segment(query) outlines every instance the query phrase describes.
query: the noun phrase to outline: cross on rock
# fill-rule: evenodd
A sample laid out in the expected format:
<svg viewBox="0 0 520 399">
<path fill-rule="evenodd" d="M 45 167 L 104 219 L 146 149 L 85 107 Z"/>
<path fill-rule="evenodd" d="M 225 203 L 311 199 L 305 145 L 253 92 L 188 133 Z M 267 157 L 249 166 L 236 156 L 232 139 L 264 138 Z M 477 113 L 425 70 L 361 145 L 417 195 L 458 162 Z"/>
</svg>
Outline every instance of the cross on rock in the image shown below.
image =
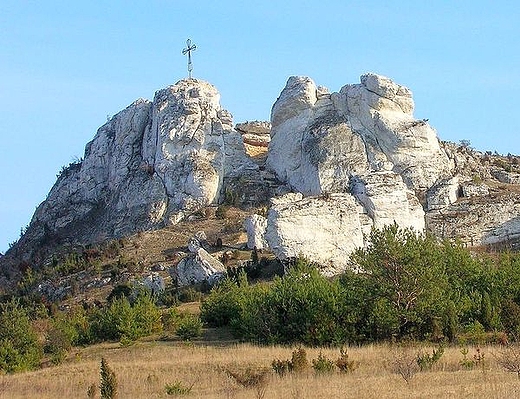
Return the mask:
<svg viewBox="0 0 520 399">
<path fill-rule="evenodd" d="M 191 59 L 191 52 L 195 50 L 196 49 L 196 45 L 191 43 L 191 39 L 187 39 L 186 43 L 187 47 L 181 51 L 183 55 L 187 55 L 188 59 L 188 71 L 189 77 L 191 80 L 192 76 L 192 73 L 193 67 Z"/>
</svg>

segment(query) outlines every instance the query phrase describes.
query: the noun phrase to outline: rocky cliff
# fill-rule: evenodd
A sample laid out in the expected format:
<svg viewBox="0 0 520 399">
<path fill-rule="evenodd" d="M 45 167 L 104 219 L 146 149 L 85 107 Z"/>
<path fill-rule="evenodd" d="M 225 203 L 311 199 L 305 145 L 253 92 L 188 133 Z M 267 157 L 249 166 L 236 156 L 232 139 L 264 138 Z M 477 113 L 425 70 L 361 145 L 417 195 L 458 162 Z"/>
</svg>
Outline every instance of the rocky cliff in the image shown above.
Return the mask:
<svg viewBox="0 0 520 399">
<path fill-rule="evenodd" d="M 64 168 L 47 198 L 37 209 L 24 236 L 1 260 L 41 264 L 56 246 L 66 244 L 88 244 L 174 224 L 210 205 L 225 203 L 248 208 L 271 203 L 265 216 L 256 215 L 246 223 L 250 246 L 268 247 L 281 259 L 303 254 L 321 263 L 326 274 L 334 274 L 347 267 L 348 255 L 353 249 L 364 244 L 364 238 L 371 228 L 394 223 L 421 231 L 428 229 L 440 237 L 458 237 L 470 245 L 514 242 L 520 238 L 520 171 L 518 158 L 479 153 L 466 146 L 440 142 L 435 131 L 426 120 L 415 119 L 413 97 L 409 89 L 379 75 L 367 74 L 362 76 L 359 84 L 348 84 L 333 94 L 306 77 L 291 77 L 273 106 L 270 122 L 250 122 L 233 126 L 231 114 L 220 106 L 218 92 L 211 84 L 189 78 L 156 93 L 153 101 L 139 99 L 109 120 L 86 146 L 83 160 Z"/>
<path fill-rule="evenodd" d="M 26 233 L 10 252 L 24 261 L 39 262 L 48 254 L 45 249 L 64 244 L 86 244 L 124 236 L 140 231 L 160 228 L 176 222 L 208 205 L 220 203 L 225 193 L 223 183 L 258 175 L 258 167 L 246 154 L 241 135 L 234 130 L 231 114 L 220 107 L 218 91 L 209 83 L 189 78 L 157 92 L 153 101 L 139 99 L 113 117 L 99 129 L 93 140 L 86 145 L 84 159 L 63 169 L 45 201 L 37 208 Z"/>
</svg>

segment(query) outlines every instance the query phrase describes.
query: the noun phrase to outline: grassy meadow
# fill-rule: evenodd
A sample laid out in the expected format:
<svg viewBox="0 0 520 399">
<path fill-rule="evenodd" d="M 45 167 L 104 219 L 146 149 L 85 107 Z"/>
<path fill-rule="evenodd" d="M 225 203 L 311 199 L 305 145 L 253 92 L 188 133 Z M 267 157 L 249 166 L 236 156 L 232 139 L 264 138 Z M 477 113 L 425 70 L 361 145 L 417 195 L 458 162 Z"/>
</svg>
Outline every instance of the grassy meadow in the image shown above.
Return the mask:
<svg viewBox="0 0 520 399">
<path fill-rule="evenodd" d="M 271 362 L 275 359 L 290 359 L 294 348 L 276 346 L 270 347 L 261 347 L 248 344 L 206 344 L 202 342 L 188 344 L 176 341 L 139 342 L 129 347 L 122 347 L 118 344 L 103 344 L 74 350 L 63 364 L 29 372 L 0 376 L 0 398 L 12 399 L 23 398 L 88 398 L 87 391 L 92 384 L 99 386 L 99 370 L 101 357 L 105 358 L 117 377 L 119 398 L 164 398 L 173 397 L 206 398 L 304 398 L 312 399 L 333 398 L 520 398 L 520 380 L 515 373 L 506 372 L 497 362 L 500 347 L 485 346 L 480 349 L 484 360 L 470 369 L 460 365 L 463 358 L 460 347 L 448 347 L 441 358 L 430 371 L 417 372 L 407 383 L 396 371 L 396 365 L 400 360 L 413 359 L 419 351 L 431 352 L 432 348 L 424 347 L 397 347 L 382 344 L 348 348 L 349 357 L 356 362 L 356 369 L 349 373 L 340 373 L 337 368 L 331 373 L 316 374 L 312 367 L 302 372 L 294 372 L 281 377 L 272 371 Z M 245 388 L 229 375 L 229 371 L 239 374 L 247 370 L 267 370 L 265 377 L 256 387 Z M 337 349 L 305 348 L 309 363 L 321 353 L 331 360 L 337 359 L 340 353 Z M 192 388 L 189 393 L 166 393 L 166 384 Z M 466 359 L 473 359 L 477 349 L 469 346 Z M 100 398 L 99 389 L 95 389 L 90 397 Z"/>
</svg>

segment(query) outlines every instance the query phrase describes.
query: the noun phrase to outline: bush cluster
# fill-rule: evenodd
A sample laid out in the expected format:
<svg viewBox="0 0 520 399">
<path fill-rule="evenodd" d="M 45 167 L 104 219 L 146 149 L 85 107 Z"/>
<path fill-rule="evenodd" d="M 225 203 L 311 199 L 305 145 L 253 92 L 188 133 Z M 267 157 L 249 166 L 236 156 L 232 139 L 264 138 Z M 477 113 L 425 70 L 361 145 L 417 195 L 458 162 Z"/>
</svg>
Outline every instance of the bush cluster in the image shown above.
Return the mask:
<svg viewBox="0 0 520 399">
<path fill-rule="evenodd" d="M 353 253 L 351 257 L 352 271 L 348 271 L 338 278 L 330 279 L 323 277 L 309 261 L 300 258 L 284 277 L 277 277 L 270 283 L 250 285 L 244 280 L 239 281 L 228 279 L 213 289 L 202 305 L 202 320 L 216 326 L 230 325 L 238 338 L 261 343 L 302 343 L 314 346 L 320 345 L 368 342 L 382 340 L 422 339 L 434 341 L 454 341 L 458 339 L 476 343 L 495 339 L 504 340 L 497 332 L 502 331 L 511 337 L 520 335 L 520 260 L 519 254 L 506 253 L 476 257 L 459 243 L 439 242 L 432 236 L 418 234 L 410 229 L 401 229 L 395 224 L 379 230 L 373 230 L 370 236 L 370 245 Z"/>
<path fill-rule="evenodd" d="M 161 332 L 163 328 L 176 334 L 180 339 L 189 340 L 202 335 L 202 323 L 198 317 L 179 313 L 174 307 L 165 313 L 155 304 L 153 296 L 143 292 L 131 301 L 125 296 L 115 297 L 103 307 L 86 309 L 79 308 L 67 313 L 57 312 L 51 316 L 41 307 L 23 307 L 19 301 L 0 303 L 0 371 L 9 373 L 37 368 L 45 358 L 56 364 L 62 363 L 73 346 L 89 344 L 106 341 L 118 341 L 123 345 L 128 345 L 140 338 Z"/>
</svg>

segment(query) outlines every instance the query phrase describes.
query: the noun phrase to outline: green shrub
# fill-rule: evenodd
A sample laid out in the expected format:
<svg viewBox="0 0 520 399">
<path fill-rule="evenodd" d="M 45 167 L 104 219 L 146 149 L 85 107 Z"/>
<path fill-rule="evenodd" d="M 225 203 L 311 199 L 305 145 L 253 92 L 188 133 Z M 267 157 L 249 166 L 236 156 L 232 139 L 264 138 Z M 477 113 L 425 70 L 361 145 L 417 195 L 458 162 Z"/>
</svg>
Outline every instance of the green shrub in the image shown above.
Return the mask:
<svg viewBox="0 0 520 399">
<path fill-rule="evenodd" d="M 304 348 L 301 346 L 292 351 L 291 360 L 280 360 L 276 359 L 272 361 L 271 366 L 273 370 L 277 374 L 282 377 L 290 372 L 302 372 L 306 370 L 309 366 L 307 358 L 307 354 Z"/>
<path fill-rule="evenodd" d="M 318 358 L 312 360 L 312 367 L 316 373 L 320 374 L 324 374 L 331 373 L 334 371 L 335 365 L 334 361 L 329 359 L 325 356 L 323 355 L 321 351 L 320 352 Z"/>
<path fill-rule="evenodd" d="M 230 279 L 225 279 L 211 290 L 210 294 L 203 300 L 201 307 L 201 319 L 205 322 L 212 326 L 218 327 L 228 325 L 231 323 L 232 319 L 237 317 L 240 313 L 244 295 L 244 288 L 239 287 L 238 284 Z"/>
<path fill-rule="evenodd" d="M 289 360 L 282 360 L 274 359 L 271 364 L 273 371 L 278 375 L 282 377 L 289 373 L 292 369 L 291 361 Z"/>
<path fill-rule="evenodd" d="M 178 290 L 177 295 L 178 300 L 183 303 L 194 302 L 198 302 L 202 300 L 203 296 L 203 294 L 192 287 L 186 287 Z"/>
<path fill-rule="evenodd" d="M 122 298 L 123 297 L 130 298 L 132 293 L 132 287 L 128 284 L 119 284 L 114 287 L 110 293 L 107 298 L 107 302 L 109 303 L 113 302 L 113 300 Z"/>
<path fill-rule="evenodd" d="M 172 307 L 162 314 L 162 321 L 163 329 L 168 332 L 175 332 L 177 329 L 182 318 L 181 312 L 180 314 L 178 310 L 178 309 L 174 307 Z"/>
<path fill-rule="evenodd" d="M 474 368 L 475 367 L 475 363 L 474 360 L 470 359 L 469 360 L 467 356 L 469 351 L 467 348 L 462 348 L 460 351 L 463 357 L 459 362 L 460 366 L 467 370 L 470 370 Z"/>
<path fill-rule="evenodd" d="M 74 322 L 74 314 L 69 315 L 61 313 L 57 313 L 50 321 L 50 325 L 46 332 L 44 350 L 46 353 L 51 355 L 51 361 L 55 364 L 60 364 L 65 359 L 68 352 L 74 344 L 78 342 L 80 332 L 77 325 Z"/>
<path fill-rule="evenodd" d="M 105 308 L 92 314 L 91 317 L 93 337 L 98 341 L 113 340 L 119 340 L 124 336 L 126 341 L 133 340 L 162 331 L 161 315 L 161 311 L 155 304 L 150 295 L 144 294 L 138 296 L 133 305 L 131 305 L 127 297 L 116 298 Z"/>
<path fill-rule="evenodd" d="M 193 315 L 187 315 L 181 319 L 177 328 L 176 333 L 180 338 L 186 341 L 189 341 L 202 335 L 202 324 L 201 320 L 197 317 Z"/>
<path fill-rule="evenodd" d="M 431 355 L 429 353 L 419 352 L 416 359 L 418 365 L 421 371 L 431 370 L 434 364 L 438 362 L 444 353 L 444 347 L 440 345 L 437 349 L 434 348 Z"/>
<path fill-rule="evenodd" d="M 43 354 L 43 348 L 32 325 L 26 310 L 20 306 L 19 302 L 15 301 L 0 304 L 0 371 L 11 373 L 17 371 L 30 370 L 38 367 Z"/>
</svg>

